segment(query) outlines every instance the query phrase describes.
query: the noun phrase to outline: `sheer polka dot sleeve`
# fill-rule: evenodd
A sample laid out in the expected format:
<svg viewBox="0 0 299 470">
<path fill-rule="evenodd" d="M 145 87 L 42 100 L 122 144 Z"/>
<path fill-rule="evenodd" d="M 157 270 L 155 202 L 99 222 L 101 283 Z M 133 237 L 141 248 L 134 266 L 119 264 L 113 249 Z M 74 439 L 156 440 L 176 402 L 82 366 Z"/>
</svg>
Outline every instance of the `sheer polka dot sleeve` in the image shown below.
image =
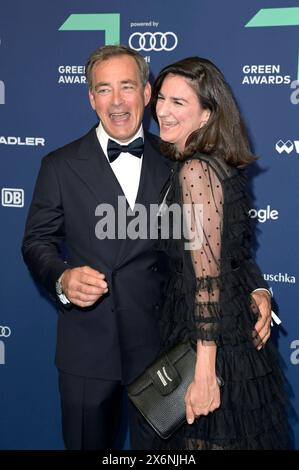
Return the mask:
<svg viewBox="0 0 299 470">
<path fill-rule="evenodd" d="M 206 341 L 215 341 L 219 338 L 221 317 L 219 305 L 219 286 L 221 263 L 220 259 L 221 253 L 221 240 L 223 216 L 223 196 L 221 184 L 213 169 L 205 162 L 198 160 L 187 160 L 182 167 L 180 174 L 181 197 L 184 210 L 184 217 L 185 237 L 188 241 L 185 245 L 185 250 L 190 251 L 192 266 L 196 280 L 194 318 L 197 330 L 197 338 Z"/>
</svg>

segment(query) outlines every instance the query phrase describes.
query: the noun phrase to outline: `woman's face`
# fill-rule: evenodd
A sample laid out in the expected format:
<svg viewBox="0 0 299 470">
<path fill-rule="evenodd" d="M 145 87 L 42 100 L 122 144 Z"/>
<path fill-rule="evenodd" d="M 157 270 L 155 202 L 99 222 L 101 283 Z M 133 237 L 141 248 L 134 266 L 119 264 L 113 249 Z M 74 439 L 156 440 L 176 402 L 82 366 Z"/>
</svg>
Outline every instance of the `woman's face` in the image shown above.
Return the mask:
<svg viewBox="0 0 299 470">
<path fill-rule="evenodd" d="M 180 153 L 184 151 L 186 141 L 190 134 L 205 124 L 209 117 L 211 111 L 203 109 L 194 90 L 190 85 L 189 79 L 179 75 L 168 74 L 162 84 L 158 97 L 156 107 L 156 112 L 160 128 L 160 136 L 163 141 L 174 143 Z"/>
</svg>

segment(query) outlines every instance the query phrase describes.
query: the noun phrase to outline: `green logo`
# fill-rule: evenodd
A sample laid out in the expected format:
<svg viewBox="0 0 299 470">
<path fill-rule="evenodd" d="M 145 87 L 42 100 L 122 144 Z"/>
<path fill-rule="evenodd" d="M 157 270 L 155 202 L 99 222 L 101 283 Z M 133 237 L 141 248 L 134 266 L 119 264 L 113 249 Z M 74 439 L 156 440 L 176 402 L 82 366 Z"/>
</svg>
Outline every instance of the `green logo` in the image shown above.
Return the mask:
<svg viewBox="0 0 299 470">
<path fill-rule="evenodd" d="M 244 27 L 272 27 L 295 26 L 299 26 L 299 7 L 291 7 L 287 8 L 272 8 L 262 9 L 258 11 Z M 297 78 L 299 81 L 299 53 L 298 55 Z"/>
<path fill-rule="evenodd" d="M 111 45 L 120 43 L 120 14 L 116 13 L 108 14 L 102 13 L 100 14 L 71 14 L 58 30 L 61 31 L 105 31 L 105 45 Z"/>
</svg>

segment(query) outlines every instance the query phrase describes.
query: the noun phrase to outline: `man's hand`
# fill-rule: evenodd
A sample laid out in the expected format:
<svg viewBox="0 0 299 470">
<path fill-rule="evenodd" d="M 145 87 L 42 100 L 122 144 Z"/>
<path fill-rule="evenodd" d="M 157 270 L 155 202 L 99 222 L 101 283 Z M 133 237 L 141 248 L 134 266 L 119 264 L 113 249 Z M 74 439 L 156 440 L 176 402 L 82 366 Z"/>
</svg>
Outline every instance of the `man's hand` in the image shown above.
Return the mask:
<svg viewBox="0 0 299 470">
<path fill-rule="evenodd" d="M 271 300 L 270 293 L 264 290 L 258 291 L 260 290 L 253 292 L 252 291 L 251 296 L 254 300 L 258 308 L 260 314 L 258 320 L 255 325 L 255 330 L 257 333 L 261 342 L 260 341 L 256 349 L 261 349 L 265 344 L 270 337 L 271 319 Z"/>
<path fill-rule="evenodd" d="M 105 275 L 95 270 L 88 266 L 78 267 L 80 268 L 67 269 L 63 274 L 61 281 L 62 287 L 65 294 L 71 303 L 80 307 L 88 307 L 93 305 L 100 297 L 108 292 L 108 286 L 105 280 Z"/>
</svg>

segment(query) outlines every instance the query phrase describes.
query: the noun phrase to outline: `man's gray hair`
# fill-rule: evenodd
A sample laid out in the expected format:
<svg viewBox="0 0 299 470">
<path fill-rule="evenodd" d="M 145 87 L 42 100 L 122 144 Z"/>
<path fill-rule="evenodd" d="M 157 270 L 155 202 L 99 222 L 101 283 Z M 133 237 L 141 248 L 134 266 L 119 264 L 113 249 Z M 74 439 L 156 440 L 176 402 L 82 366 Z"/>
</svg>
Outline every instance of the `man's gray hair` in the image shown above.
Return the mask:
<svg viewBox="0 0 299 470">
<path fill-rule="evenodd" d="M 126 55 L 133 57 L 137 64 L 140 74 L 141 83 L 144 88 L 149 79 L 149 67 L 147 63 L 143 57 L 136 51 L 125 46 L 119 45 L 108 45 L 101 47 L 97 48 L 90 56 L 86 64 L 85 69 L 85 74 L 88 84 L 90 91 L 92 88 L 92 73 L 93 67 L 97 64 L 101 62 L 109 59 L 115 57 Z"/>
</svg>

